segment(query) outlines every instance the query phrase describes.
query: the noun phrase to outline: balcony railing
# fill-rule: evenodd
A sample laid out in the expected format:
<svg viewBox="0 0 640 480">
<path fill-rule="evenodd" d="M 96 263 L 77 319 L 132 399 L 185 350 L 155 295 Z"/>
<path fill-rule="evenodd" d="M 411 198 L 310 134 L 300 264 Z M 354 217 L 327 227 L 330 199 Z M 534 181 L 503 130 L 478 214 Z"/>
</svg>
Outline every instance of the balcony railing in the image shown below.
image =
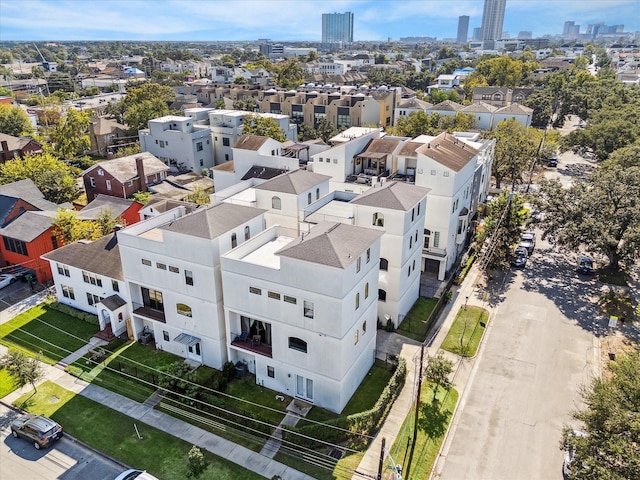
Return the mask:
<svg viewBox="0 0 640 480">
<path fill-rule="evenodd" d="M 166 323 L 165 315 L 163 311 L 155 309 L 145 305 L 134 302 L 132 302 L 133 306 L 133 314 L 146 317 L 146 318 L 164 323 Z"/>
<path fill-rule="evenodd" d="M 446 249 L 438 248 L 434 247 L 431 247 L 427 248 L 423 248 L 423 254 L 436 256 L 441 257 L 446 257 L 447 255 Z"/>
<path fill-rule="evenodd" d="M 259 343 L 254 341 L 251 336 L 247 336 L 245 341 L 242 339 L 242 335 L 238 333 L 231 333 L 230 338 L 231 346 L 234 347 L 245 350 L 265 356 L 271 358 L 272 356 L 272 346 L 265 343 L 261 341 Z"/>
</svg>

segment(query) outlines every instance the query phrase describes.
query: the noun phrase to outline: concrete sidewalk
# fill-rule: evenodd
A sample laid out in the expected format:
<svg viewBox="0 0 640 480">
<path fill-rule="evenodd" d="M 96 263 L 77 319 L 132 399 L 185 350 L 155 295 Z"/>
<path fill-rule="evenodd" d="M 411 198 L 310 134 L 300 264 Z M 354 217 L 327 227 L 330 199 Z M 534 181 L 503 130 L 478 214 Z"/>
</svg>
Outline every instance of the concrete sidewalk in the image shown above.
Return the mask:
<svg viewBox="0 0 640 480">
<path fill-rule="evenodd" d="M 405 432 L 401 432 L 402 425 L 414 406 L 417 383 L 418 365 L 420 354 L 420 343 L 394 333 L 389 333 L 378 330 L 377 348 L 379 352 L 399 355 L 407 361 L 407 374 L 404 386 L 378 433 L 367 450 L 352 479 L 362 480 L 362 474 L 375 475 L 378 470 L 382 441 L 384 437 L 387 453 L 397 438 L 405 438 Z M 430 347 L 425 347 L 424 366 L 428 357 L 436 354 L 447 335 L 459 310 L 466 305 L 482 307 L 489 311 L 489 322 L 494 314 L 488 298 L 489 293 L 485 290 L 484 285 L 479 285 L 477 281 L 482 273 L 473 265 L 461 286 L 452 288 L 452 301 L 445 306 L 433 330 L 437 332 Z M 454 362 L 454 374 L 452 381 L 459 394 L 458 406 L 460 405 L 474 366 L 474 359 L 463 358 L 444 351 L 445 356 Z M 455 411 L 450 429 L 454 427 Z"/>
</svg>

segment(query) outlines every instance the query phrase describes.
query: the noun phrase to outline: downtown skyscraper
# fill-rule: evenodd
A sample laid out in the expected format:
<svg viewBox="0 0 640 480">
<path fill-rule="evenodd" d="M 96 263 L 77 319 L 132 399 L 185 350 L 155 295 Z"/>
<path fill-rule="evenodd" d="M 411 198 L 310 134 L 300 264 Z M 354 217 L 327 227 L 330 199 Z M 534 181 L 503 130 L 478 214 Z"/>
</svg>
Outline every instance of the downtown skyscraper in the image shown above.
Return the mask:
<svg viewBox="0 0 640 480">
<path fill-rule="evenodd" d="M 344 44 L 353 43 L 353 26 L 354 16 L 352 12 L 347 12 L 343 13 L 326 13 L 322 14 L 322 44 Z"/>
<path fill-rule="evenodd" d="M 501 39 L 504 19 L 504 15 L 506 6 L 506 0 L 485 0 L 484 5 L 481 30 L 481 39 L 483 42 L 483 48 L 494 49 L 495 40 Z"/>
</svg>

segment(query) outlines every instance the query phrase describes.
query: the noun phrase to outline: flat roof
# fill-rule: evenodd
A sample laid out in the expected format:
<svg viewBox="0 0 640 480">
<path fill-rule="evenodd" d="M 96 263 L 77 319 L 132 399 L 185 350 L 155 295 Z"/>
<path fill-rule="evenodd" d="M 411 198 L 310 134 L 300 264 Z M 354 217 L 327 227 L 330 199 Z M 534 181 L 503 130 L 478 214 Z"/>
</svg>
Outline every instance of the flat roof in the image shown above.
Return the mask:
<svg viewBox="0 0 640 480">
<path fill-rule="evenodd" d="M 286 236 L 279 236 L 259 247 L 240 259 L 245 262 L 249 263 L 274 269 L 280 269 L 280 256 L 274 253 L 289 244 L 295 238 Z"/>
<path fill-rule="evenodd" d="M 352 218 L 354 214 L 354 207 L 349 202 L 337 200 L 333 200 L 328 203 L 304 219 L 310 222 L 318 222 L 329 219 L 327 217 L 338 218 L 346 218 L 344 219 Z"/>
<path fill-rule="evenodd" d="M 255 189 L 251 187 L 239 192 L 231 196 L 224 199 L 223 201 L 229 203 L 234 203 L 241 202 L 245 204 L 251 203 L 256 201 Z"/>
</svg>

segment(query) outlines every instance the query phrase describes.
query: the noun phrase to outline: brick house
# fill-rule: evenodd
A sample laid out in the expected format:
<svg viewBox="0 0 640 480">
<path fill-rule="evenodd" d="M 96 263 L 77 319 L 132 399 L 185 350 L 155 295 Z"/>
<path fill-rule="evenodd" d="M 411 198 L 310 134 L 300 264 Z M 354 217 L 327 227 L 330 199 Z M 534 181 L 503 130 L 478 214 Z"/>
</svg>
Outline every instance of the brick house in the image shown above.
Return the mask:
<svg viewBox="0 0 640 480">
<path fill-rule="evenodd" d="M 15 137 L 4 133 L 0 133 L 0 163 L 17 158 L 21 158 L 27 154 L 37 154 L 43 152 L 42 145 L 29 136 L 19 137 Z"/>
</svg>

